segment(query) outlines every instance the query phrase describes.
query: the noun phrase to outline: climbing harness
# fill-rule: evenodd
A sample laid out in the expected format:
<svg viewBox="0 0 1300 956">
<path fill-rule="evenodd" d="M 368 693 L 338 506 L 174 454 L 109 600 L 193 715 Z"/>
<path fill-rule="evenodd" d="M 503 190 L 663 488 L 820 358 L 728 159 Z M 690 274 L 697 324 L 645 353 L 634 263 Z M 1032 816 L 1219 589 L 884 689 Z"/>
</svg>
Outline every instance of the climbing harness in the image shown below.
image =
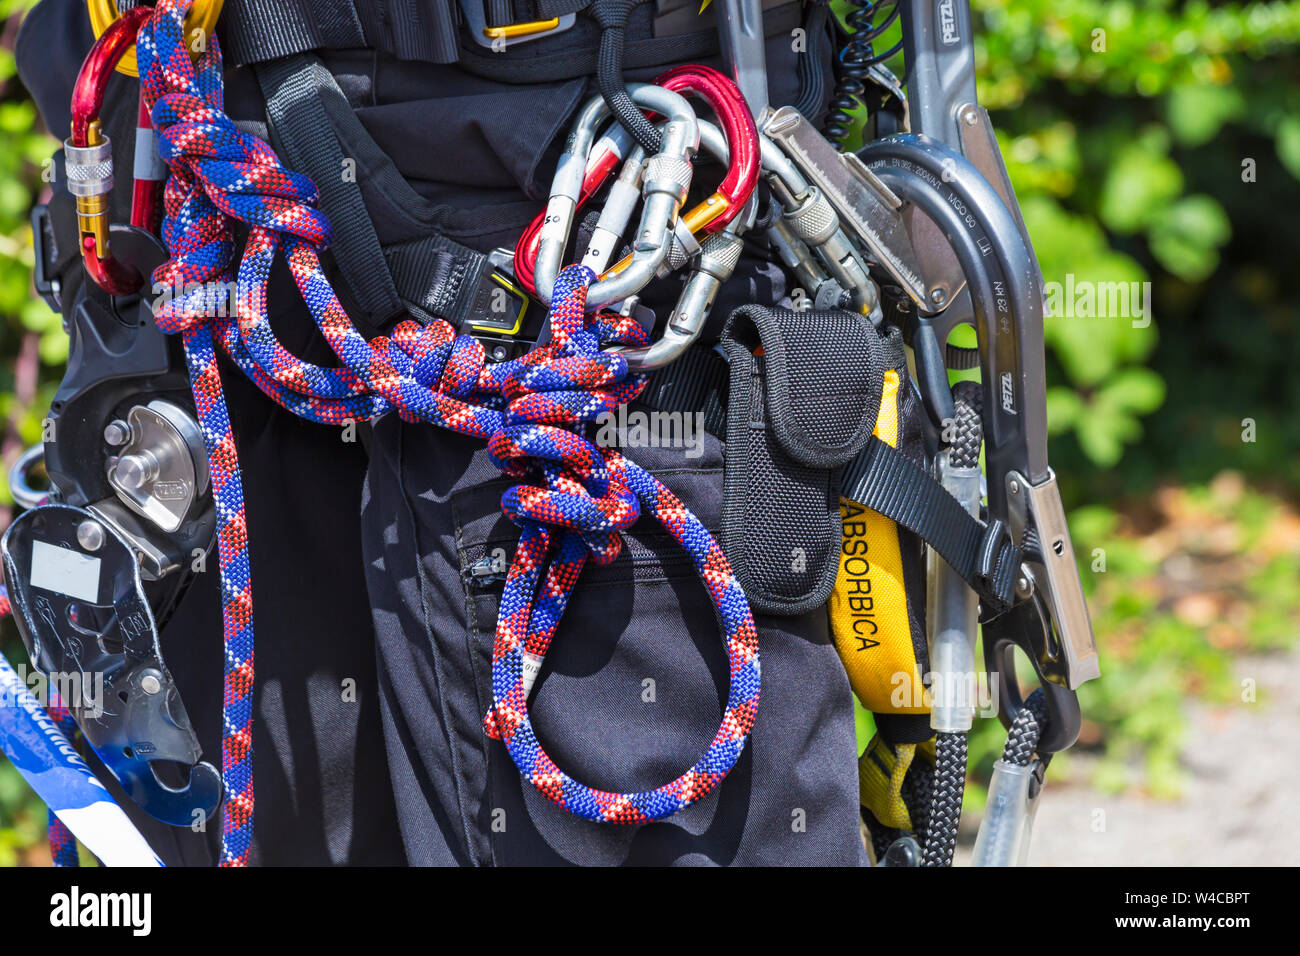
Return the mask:
<svg viewBox="0 0 1300 956">
<path fill-rule="evenodd" d="M 327 240 L 328 226 L 314 209 L 315 191 L 303 178 L 283 170 L 268 146 L 238 131 L 221 111 L 221 56 L 216 42 L 193 64 L 182 41 L 183 4 L 164 1 L 139 35 L 142 80 L 170 175 L 164 235 L 173 258 L 155 271 L 154 283 L 187 289 L 159 310 L 156 324 L 165 332 L 182 333 L 216 503 L 227 651 L 227 686 L 223 766 L 226 800 L 222 863 L 246 864 L 252 824 L 251 707 L 253 640 L 246 525 L 235 450 L 215 362 L 216 340 L 268 395 L 313 420 L 338 422 L 394 409 L 407 420 L 426 420 L 488 441 L 493 460 L 510 475 L 545 478 L 546 488 L 518 485 L 503 498 L 504 513 L 524 529 L 502 604 L 493 659 L 494 704 L 485 723 L 506 745 L 522 772 L 551 799 L 582 817 L 617 822 L 642 822 L 672 813 L 709 793 L 736 761 L 755 716 L 759 683 L 756 633 L 744 599 L 713 539 L 659 482 L 612 450 L 599 450 L 577 435 L 580 424 L 633 398 L 644 382 L 628 377 L 626 360 L 599 352 L 601 344 L 646 344 L 641 327 L 621 317 L 587 319 L 585 296 L 594 276 L 580 269 L 558 279 L 551 315 L 551 343 L 518 361 L 486 365 L 481 344 L 440 321 L 426 326 L 402 322 L 389 338 L 367 343 L 352 327 L 322 273 L 314 248 Z M 542 659 L 588 555 L 605 564 L 619 553 L 619 530 L 632 524 L 643 506 L 690 552 L 719 612 L 727 640 L 732 686 L 720 729 L 702 759 L 679 779 L 649 792 L 622 795 L 593 790 L 564 775 L 541 749 L 528 721 L 524 672 Z M 297 361 L 276 342 L 265 321 L 265 285 L 272 258 L 282 245 L 303 299 L 347 369 L 328 370 Z M 233 247 L 227 236 L 230 218 L 248 223 L 251 234 L 239 269 L 236 317 L 209 319 L 213 282 L 224 279 Z M 686 192 L 670 171 L 647 177 L 652 220 L 666 228 Z M 657 93 L 648 105 L 679 109 L 680 128 L 663 138 L 683 165 L 696 139 L 693 114 Z M 25 581 L 24 568 L 14 567 L 10 578 Z M 25 553 L 17 540 L 9 552 Z"/>
<path fill-rule="evenodd" d="M 73 354 L 50 414 L 59 436 L 16 466 L 10 481 L 24 507 L 0 543 L 16 623 L 38 670 L 106 674 L 110 704 L 101 716 L 70 700 L 66 712 L 129 796 L 157 819 L 182 827 L 223 809 L 221 864 L 247 865 L 254 833 L 254 621 L 248 521 L 238 452 L 218 366 L 218 347 L 265 396 L 309 422 L 346 426 L 394 415 L 484 442 L 492 465 L 514 482 L 500 498 L 500 513 L 521 530 L 511 559 L 484 556 L 484 580 L 503 580 L 491 652 L 491 699 L 481 724 L 540 794 L 581 820 L 638 825 L 673 815 L 720 788 L 754 729 L 760 691 L 759 630 L 751 610 L 784 619 L 825 612 L 849 687 L 875 716 L 877 733 L 858 762 L 860 800 L 874 858 L 883 865 L 949 865 L 954 855 L 975 707 L 977 625 L 1011 739 L 998 766 L 975 860 L 991 866 L 1023 862 L 1034 802 L 1049 758 L 1078 737 L 1077 687 L 1100 673 L 1054 472 L 1047 464 L 1041 277 L 988 121 L 975 100 L 968 5 L 958 1 L 947 43 L 923 4 L 854 2 L 834 95 L 822 127 L 797 107 L 769 105 L 761 3 L 719 0 L 720 39 L 728 74 L 693 64 L 663 71 L 653 83 L 623 83 L 625 37 L 638 0 L 595 0 L 588 11 L 601 28 L 596 95 L 577 107 L 544 207 L 511 248 L 469 262 L 450 241 L 421 266 L 466 282 L 460 301 L 509 292 L 511 309 L 410 308 L 379 335 L 364 336 L 337 297 L 320 259 L 335 235 L 321 207 L 338 187 L 286 168 L 273 148 L 226 115 L 216 2 L 165 0 L 118 15 L 111 0 L 93 0 L 96 43 L 78 78 L 66 157 L 88 277 L 66 310 Z M 691 767 L 661 786 L 624 793 L 586 785 L 548 756 L 529 715 L 535 684 L 588 560 L 610 566 L 643 513 L 688 555 L 722 627 L 728 685 L 718 729 Z M 654 474 L 589 433 L 596 422 L 633 402 L 664 411 L 714 409 L 709 429 L 726 447 L 718 539 Z M 221 773 L 205 761 L 158 642 L 158 632 L 214 540 L 219 560 L 225 667 Z M 109 225 L 112 149 L 98 122 L 109 75 L 136 66 L 141 80 L 131 225 Z M 294 356 L 276 336 L 268 311 L 270 273 L 280 255 L 312 321 L 342 365 L 328 368 Z M 730 310 L 713 350 L 700 346 L 710 314 L 746 255 L 756 249 L 796 281 L 786 306 L 750 301 Z M 531 21 L 465 0 L 463 25 L 479 47 L 577 33 L 573 12 Z M 662 320 L 640 303 L 648 288 L 681 271 L 681 291 Z M 842 152 L 855 106 L 866 105 L 875 134 L 857 153 Z M 1016 648 L 1029 656 L 1042 686 L 1022 700 L 1013 669 Z M 260 73 L 270 114 L 281 109 L 288 68 Z M 697 151 L 726 168 L 711 193 L 696 181 Z M 958 324 L 975 325 L 978 350 L 944 345 Z M 982 384 L 949 385 L 949 369 L 979 367 Z M 73 751 L 47 716 L 41 730 L 64 758 Z M 882 65 L 902 47 L 908 68 L 904 85 Z M 103 844 L 63 813 L 59 818 L 100 857 Z M 327 45 L 364 46 L 336 23 Z M 56 811 L 69 804 L 42 780 L 33 783 Z M 874 44 L 898 22 L 901 44 L 880 52 Z M 41 461 L 53 487 L 48 495 L 28 480 Z M 167 174 L 160 222 L 155 145 Z M 264 62 L 255 45 L 244 37 L 239 62 Z M 68 861 L 69 833 L 57 830 L 56 850 Z M 354 248 L 332 249 L 346 275 Z M 159 773 L 161 761 L 179 764 L 185 778 Z M 303 146 L 281 128 L 285 155 Z"/>
</svg>

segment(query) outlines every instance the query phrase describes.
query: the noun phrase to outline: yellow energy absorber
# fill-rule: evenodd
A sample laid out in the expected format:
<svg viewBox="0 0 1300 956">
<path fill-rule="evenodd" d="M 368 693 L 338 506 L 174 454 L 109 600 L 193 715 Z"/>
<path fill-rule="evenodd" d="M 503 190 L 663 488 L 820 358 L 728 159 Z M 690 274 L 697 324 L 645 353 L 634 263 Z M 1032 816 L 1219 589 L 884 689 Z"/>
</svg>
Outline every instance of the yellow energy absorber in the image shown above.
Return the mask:
<svg viewBox="0 0 1300 956">
<path fill-rule="evenodd" d="M 920 744 L 905 744 L 889 745 L 877 735 L 871 741 L 859 759 L 860 805 L 871 812 L 877 821 L 886 827 L 906 831 L 915 831 L 911 817 L 911 812 L 902 795 L 903 781 L 917 756 L 932 765 L 935 759 L 933 739 Z"/>
<path fill-rule="evenodd" d="M 836 584 L 828 602 L 833 636 L 853 689 L 865 708 L 877 713 L 915 714 L 928 712 L 909 619 L 898 527 L 893 521 L 848 498 L 840 498 L 843 534 Z M 900 430 L 900 379 L 898 371 L 886 369 L 879 415 L 874 432 L 880 440 L 897 449 Z"/>
</svg>

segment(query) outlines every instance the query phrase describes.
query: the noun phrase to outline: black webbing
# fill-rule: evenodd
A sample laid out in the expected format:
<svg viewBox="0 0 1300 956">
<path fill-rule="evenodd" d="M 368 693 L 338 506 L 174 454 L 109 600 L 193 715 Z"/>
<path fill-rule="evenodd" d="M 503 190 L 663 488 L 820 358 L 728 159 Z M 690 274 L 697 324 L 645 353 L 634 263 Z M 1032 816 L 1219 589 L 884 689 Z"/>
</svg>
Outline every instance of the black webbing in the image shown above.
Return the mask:
<svg viewBox="0 0 1300 956">
<path fill-rule="evenodd" d="M 321 206 L 328 216 L 333 234 L 330 251 L 358 305 L 378 324 L 404 312 L 355 176 L 342 176 L 347 159 L 335 136 L 321 98 L 335 82 L 327 69 L 314 57 L 298 56 L 258 66 L 256 73 L 266 99 L 266 110 L 271 133 L 285 165 L 310 177 L 321 193 Z"/>
<path fill-rule="evenodd" d="M 267 62 L 316 50 L 377 49 L 400 59 L 453 64 L 460 55 L 453 0 L 226 0 L 218 27 L 227 66 L 241 66 Z"/>
<path fill-rule="evenodd" d="M 841 494 L 891 519 L 920 536 L 945 559 L 980 596 L 992 612 L 1004 610 L 1012 604 L 1022 557 L 1021 550 L 1013 544 L 1005 525 L 996 518 L 986 526 L 971 515 L 931 475 L 895 449 L 873 436 L 864 451 L 845 469 L 841 479 Z"/>
<path fill-rule="evenodd" d="M 330 251 L 350 292 L 375 327 L 406 313 L 408 303 L 459 324 L 487 265 L 485 256 L 434 232 L 400 245 L 382 247 L 361 191 L 361 175 L 389 184 L 383 194 L 396 196 L 411 192 L 391 162 L 383 162 L 381 152 L 357 119 L 332 74 L 315 56 L 302 55 L 254 67 L 265 96 L 268 120 L 279 151 L 287 166 L 309 176 L 321 191 L 321 205 L 329 219 L 333 234 Z M 356 176 L 342 175 L 350 159 Z"/>
<path fill-rule="evenodd" d="M 726 431 L 726 399 L 728 375 L 728 366 L 725 358 L 712 348 L 694 345 L 671 364 L 652 373 L 638 402 L 651 409 L 664 412 L 703 412 L 705 430 L 716 437 L 725 441 Z"/>
</svg>

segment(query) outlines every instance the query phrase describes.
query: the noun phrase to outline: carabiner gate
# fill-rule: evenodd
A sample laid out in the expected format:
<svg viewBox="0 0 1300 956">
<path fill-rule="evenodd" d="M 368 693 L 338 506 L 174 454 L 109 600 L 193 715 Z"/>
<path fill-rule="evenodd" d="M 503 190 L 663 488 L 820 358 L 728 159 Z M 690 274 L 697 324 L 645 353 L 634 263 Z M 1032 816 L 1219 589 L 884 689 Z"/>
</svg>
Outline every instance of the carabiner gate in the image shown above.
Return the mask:
<svg viewBox="0 0 1300 956">
<path fill-rule="evenodd" d="M 587 293 L 587 308 L 593 310 L 617 302 L 638 291 L 652 279 L 668 251 L 669 237 L 690 186 L 692 160 L 699 144 L 699 131 L 695 113 L 680 95 L 651 84 L 634 84 L 628 87 L 635 103 L 667 116 L 660 152 L 646 159 L 642 180 L 643 209 L 630 263 L 617 274 L 594 283 Z M 560 270 L 584 184 L 588 156 L 600 125 L 611 112 L 603 99 L 594 98 L 582 109 L 559 163 L 538 240 L 538 248 L 533 277 L 538 298 L 549 305 L 553 283 Z"/>
</svg>

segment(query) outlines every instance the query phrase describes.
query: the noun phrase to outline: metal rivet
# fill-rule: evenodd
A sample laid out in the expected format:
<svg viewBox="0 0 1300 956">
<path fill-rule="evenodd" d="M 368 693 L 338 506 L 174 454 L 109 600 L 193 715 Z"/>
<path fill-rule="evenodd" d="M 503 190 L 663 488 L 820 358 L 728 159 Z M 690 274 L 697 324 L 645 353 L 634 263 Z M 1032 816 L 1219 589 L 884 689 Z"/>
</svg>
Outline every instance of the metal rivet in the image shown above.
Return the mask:
<svg viewBox="0 0 1300 956">
<path fill-rule="evenodd" d="M 944 290 L 941 288 L 937 287 L 929 291 L 929 298 L 932 303 L 939 304 L 945 300 L 946 296 Z"/>
<path fill-rule="evenodd" d="M 131 433 L 129 425 L 121 420 L 114 420 L 105 427 L 103 434 L 105 442 L 109 445 L 115 447 L 125 444 L 130 438 Z"/>
<path fill-rule="evenodd" d="M 1014 495 L 1019 493 L 1020 489 L 1018 482 L 1013 479 L 1009 484 L 1009 493 Z"/>
<path fill-rule="evenodd" d="M 966 125 L 971 126 L 977 125 L 978 121 L 978 113 L 972 108 L 964 111 L 963 119 Z"/>
<path fill-rule="evenodd" d="M 161 684 L 158 678 L 152 675 L 145 675 L 141 681 L 141 688 L 147 695 L 155 695 L 161 691 Z"/>
<path fill-rule="evenodd" d="M 78 526 L 76 532 L 78 543 L 85 549 L 89 551 L 97 551 L 103 546 L 105 537 L 103 528 L 96 522 L 89 520 L 84 520 Z"/>
</svg>

